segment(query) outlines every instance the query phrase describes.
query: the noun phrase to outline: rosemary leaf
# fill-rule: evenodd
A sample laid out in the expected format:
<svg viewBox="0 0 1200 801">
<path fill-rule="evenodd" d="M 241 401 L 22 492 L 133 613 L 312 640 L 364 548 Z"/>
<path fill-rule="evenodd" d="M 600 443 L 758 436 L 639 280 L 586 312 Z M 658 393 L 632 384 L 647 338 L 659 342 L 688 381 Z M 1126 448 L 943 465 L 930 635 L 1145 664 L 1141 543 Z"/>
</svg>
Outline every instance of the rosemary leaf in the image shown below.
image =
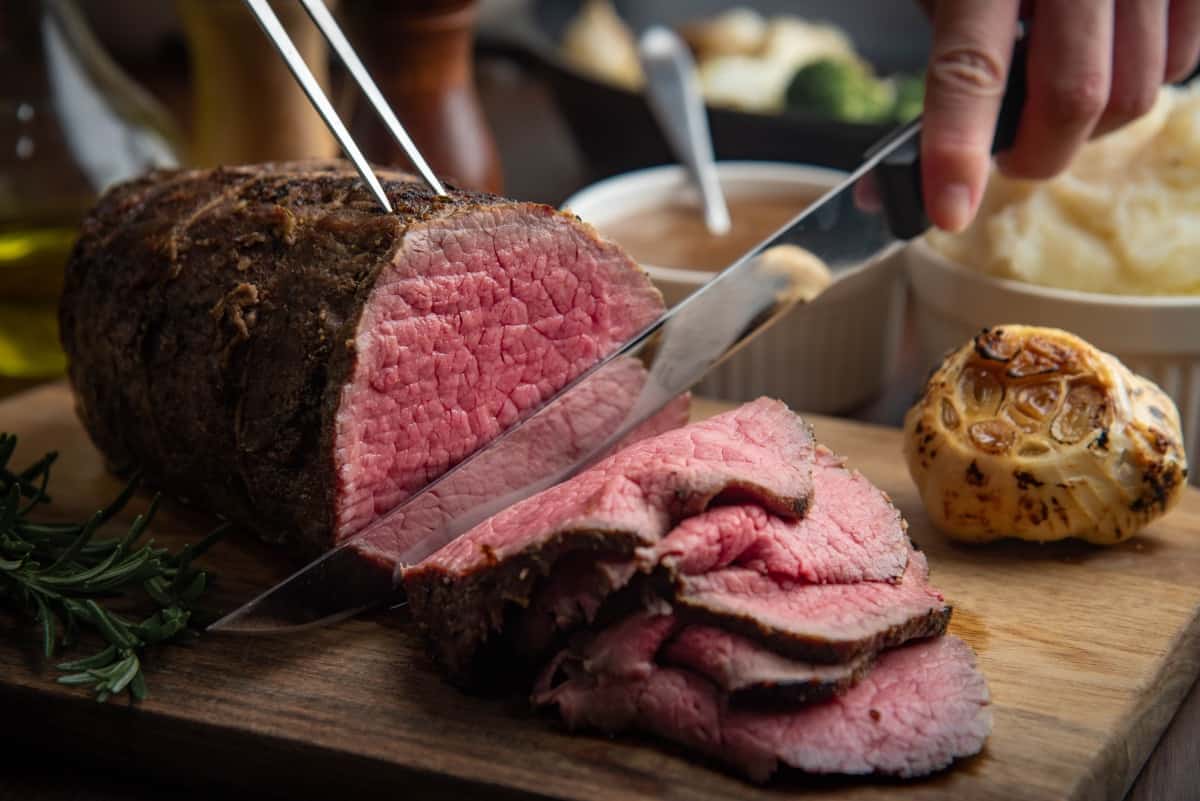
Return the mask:
<svg viewBox="0 0 1200 801">
<path fill-rule="evenodd" d="M 143 671 L 138 671 L 132 680 L 129 685 L 129 691 L 134 700 L 139 701 L 143 700 L 147 694 L 147 687 Z"/>
<path fill-rule="evenodd" d="M 99 525 L 99 512 L 87 524 L 71 544 L 45 572 L 53 573 L 61 567 L 69 566 L 91 539 Z"/>
<path fill-rule="evenodd" d="M 175 598 L 169 593 L 169 586 L 162 576 L 156 576 L 144 582 L 143 588 L 147 595 L 157 604 L 161 607 L 167 607 L 173 605 Z"/>
<path fill-rule="evenodd" d="M 59 663 L 56 667 L 62 671 L 83 671 L 105 665 L 111 663 L 117 654 L 117 649 L 115 645 L 110 645 L 103 650 L 92 656 L 68 662 Z"/>
<path fill-rule="evenodd" d="M 195 544 L 191 545 L 190 558 L 194 559 L 204 554 L 222 538 L 226 535 L 231 528 L 231 524 L 227 523 L 223 523 Z"/>
<path fill-rule="evenodd" d="M 84 672 L 80 673 L 70 674 L 62 676 L 57 679 L 58 683 L 71 686 L 78 685 L 94 684 L 96 680 L 93 676 L 88 673 Z"/>
<path fill-rule="evenodd" d="M 34 596 L 38 610 L 38 617 L 42 625 L 43 637 L 43 651 L 47 660 L 53 656 L 56 641 L 55 620 L 42 596 L 35 594 Z"/>
<path fill-rule="evenodd" d="M 136 655 L 132 654 L 119 664 L 124 666 L 116 675 L 109 685 L 109 689 L 112 693 L 117 694 L 121 693 L 141 671 L 140 661 Z"/>
<path fill-rule="evenodd" d="M 148 694 L 141 656 L 148 647 L 198 636 L 197 628 L 211 613 L 195 606 L 212 582 L 207 573 L 192 566 L 192 561 L 210 548 L 229 528 L 224 524 L 204 538 L 173 553 L 144 538 L 161 503 L 157 494 L 119 538 L 97 537 L 100 527 L 120 514 L 134 498 L 142 476 L 136 474 L 114 500 L 80 523 L 38 522 L 29 515 L 50 501 L 49 486 L 56 454 L 50 452 L 20 472 L 9 466 L 18 438 L 0 432 L 0 603 L 24 611 L 40 624 L 42 649 L 48 658 L 78 642 L 81 629 L 90 629 L 101 637 L 105 646 L 95 654 L 57 664 L 62 685 L 88 687 L 100 703 L 123 693 L 138 701 Z M 135 624 L 108 606 L 119 601 L 123 608 L 149 607 L 149 614 Z"/>
</svg>

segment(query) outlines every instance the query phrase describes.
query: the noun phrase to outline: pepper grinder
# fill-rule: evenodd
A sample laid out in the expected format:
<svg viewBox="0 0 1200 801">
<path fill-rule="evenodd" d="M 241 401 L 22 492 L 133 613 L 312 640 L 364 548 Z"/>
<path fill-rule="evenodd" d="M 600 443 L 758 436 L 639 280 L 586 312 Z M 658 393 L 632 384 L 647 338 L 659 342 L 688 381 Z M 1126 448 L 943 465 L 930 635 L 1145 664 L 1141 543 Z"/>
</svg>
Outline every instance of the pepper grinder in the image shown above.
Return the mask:
<svg viewBox="0 0 1200 801">
<path fill-rule="evenodd" d="M 477 8 L 475 0 L 341 0 L 348 35 L 383 94 L 434 171 L 462 187 L 493 192 L 502 192 L 502 172 L 497 149 L 474 86 L 473 34 Z M 350 130 L 371 162 L 409 168 L 406 157 L 366 102 L 356 99 Z"/>
<path fill-rule="evenodd" d="M 340 154 L 337 144 L 242 0 L 179 0 L 178 7 L 185 29 L 193 72 L 194 102 L 191 164 L 201 167 L 269 161 L 334 158 Z M 289 0 L 275 0 L 271 5 L 302 56 L 328 95 L 330 84 L 329 57 L 326 43 L 299 3 Z M 337 3 L 326 0 L 332 11 Z"/>
</svg>

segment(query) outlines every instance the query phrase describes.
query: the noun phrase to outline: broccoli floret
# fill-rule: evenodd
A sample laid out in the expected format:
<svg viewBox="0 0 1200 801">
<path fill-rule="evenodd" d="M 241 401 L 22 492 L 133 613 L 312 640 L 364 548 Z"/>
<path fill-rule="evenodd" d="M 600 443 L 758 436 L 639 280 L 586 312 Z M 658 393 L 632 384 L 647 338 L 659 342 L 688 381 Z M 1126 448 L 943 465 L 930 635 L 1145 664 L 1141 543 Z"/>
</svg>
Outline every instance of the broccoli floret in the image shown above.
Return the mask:
<svg viewBox="0 0 1200 801">
<path fill-rule="evenodd" d="M 914 75 L 898 75 L 894 80 L 896 91 L 896 99 L 893 111 L 893 116 L 899 123 L 907 122 L 922 113 L 925 89 L 924 75 L 918 74 Z"/>
<path fill-rule="evenodd" d="M 879 80 L 859 63 L 845 59 L 828 58 L 811 62 L 796 71 L 787 89 L 786 98 L 787 107 L 846 121 L 873 122 L 889 119 L 892 115 L 896 100 L 896 88 L 891 82 Z"/>
</svg>

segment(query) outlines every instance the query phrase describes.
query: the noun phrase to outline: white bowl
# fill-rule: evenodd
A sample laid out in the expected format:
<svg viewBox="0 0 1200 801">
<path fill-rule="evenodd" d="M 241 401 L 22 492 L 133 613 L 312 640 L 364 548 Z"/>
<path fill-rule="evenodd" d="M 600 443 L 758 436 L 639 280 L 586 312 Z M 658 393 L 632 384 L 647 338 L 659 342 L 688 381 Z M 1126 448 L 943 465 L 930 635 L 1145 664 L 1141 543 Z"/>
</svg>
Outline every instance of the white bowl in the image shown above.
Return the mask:
<svg viewBox="0 0 1200 801">
<path fill-rule="evenodd" d="M 984 327 L 1014 323 L 1055 327 L 1068 330 L 1119 358 L 1128 368 L 1156 382 L 1178 404 L 1190 465 L 1200 453 L 1200 296 L 1123 296 L 1050 288 L 982 274 L 951 261 L 920 239 L 907 246 L 904 257 L 913 289 L 915 318 L 921 344 L 923 367 L 930 369 L 940 362 L 947 351 L 960 347 Z M 1200 471 L 1192 469 L 1192 482 L 1200 482 Z"/>
<path fill-rule="evenodd" d="M 747 401 L 765 394 L 785 401 L 794 409 L 817 413 L 841 413 L 863 405 L 879 395 L 894 372 L 906 299 L 906 280 L 901 259 L 877 261 L 864 271 L 835 275 L 835 283 L 814 301 L 794 310 L 713 371 L 695 388 L 699 395 L 731 401 Z M 699 199 L 681 166 L 668 164 L 611 177 L 584 189 L 567 199 L 562 205 L 603 232 L 607 223 L 681 199 L 699 207 Z M 717 163 L 718 177 L 728 198 L 795 195 L 798 189 L 818 195 L 838 184 L 846 175 L 834 170 L 790 163 L 729 161 Z M 671 307 L 715 277 L 714 271 L 642 264 Z"/>
</svg>

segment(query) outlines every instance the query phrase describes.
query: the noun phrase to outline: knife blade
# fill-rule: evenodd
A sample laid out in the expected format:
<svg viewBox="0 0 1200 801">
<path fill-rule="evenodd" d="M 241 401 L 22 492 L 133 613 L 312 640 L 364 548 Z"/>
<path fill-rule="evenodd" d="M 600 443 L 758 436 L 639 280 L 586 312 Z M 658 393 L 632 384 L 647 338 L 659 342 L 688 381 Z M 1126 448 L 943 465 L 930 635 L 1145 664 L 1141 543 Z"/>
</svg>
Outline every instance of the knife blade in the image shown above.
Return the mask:
<svg viewBox="0 0 1200 801">
<path fill-rule="evenodd" d="M 488 517 L 589 467 L 715 367 L 796 306 L 805 288 L 802 276 L 779 268 L 779 261 L 762 256 L 779 245 L 794 245 L 822 259 L 835 279 L 815 300 L 851 291 L 905 242 L 928 228 L 921 203 L 919 153 L 920 117 L 873 146 L 862 164 L 844 180 L 612 354 L 603 359 L 488 444 L 392 510 L 296 572 L 211 625 L 209 631 L 262 634 L 297 631 L 342 620 L 384 602 L 401 602 L 402 568 L 417 563 Z M 1013 140 L 1024 96 L 1024 53 L 1019 42 L 992 151 L 1005 150 Z M 386 554 L 395 567 L 389 570 L 368 567 Z"/>
</svg>

